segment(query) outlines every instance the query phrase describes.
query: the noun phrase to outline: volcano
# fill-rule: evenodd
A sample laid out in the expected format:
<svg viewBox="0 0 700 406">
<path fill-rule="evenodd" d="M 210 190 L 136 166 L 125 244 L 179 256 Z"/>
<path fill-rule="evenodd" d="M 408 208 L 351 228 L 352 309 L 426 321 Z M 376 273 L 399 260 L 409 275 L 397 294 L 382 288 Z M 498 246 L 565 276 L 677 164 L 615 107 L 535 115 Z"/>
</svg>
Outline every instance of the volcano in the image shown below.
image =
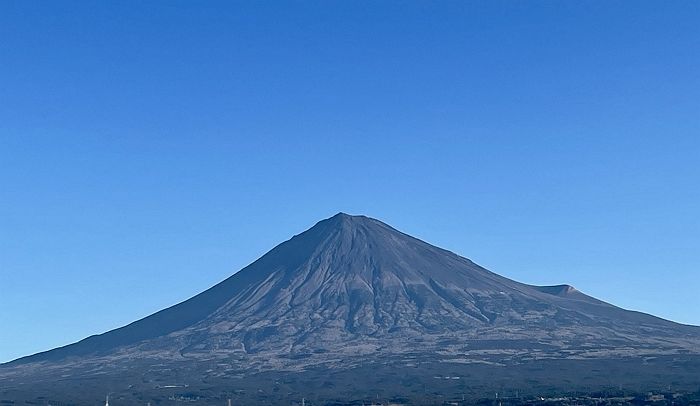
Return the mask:
<svg viewBox="0 0 700 406">
<path fill-rule="evenodd" d="M 423 402 L 460 395 L 479 396 L 495 389 L 523 394 L 532 391 L 597 390 L 611 386 L 633 390 L 648 390 L 669 385 L 692 389 L 700 387 L 700 329 L 637 312 L 625 310 L 589 296 L 568 285 L 536 286 L 520 283 L 495 274 L 465 258 L 412 237 L 374 219 L 340 213 L 281 244 L 231 277 L 190 299 L 121 328 L 64 347 L 25 357 L 0 366 L 0 396 L 4 399 L 52 399 L 80 404 L 93 402 L 112 392 L 111 402 L 154 401 L 169 404 L 183 400 L 209 402 L 227 399 L 277 404 L 302 395 L 317 402 L 349 402 L 381 396 L 410 402 Z"/>
</svg>

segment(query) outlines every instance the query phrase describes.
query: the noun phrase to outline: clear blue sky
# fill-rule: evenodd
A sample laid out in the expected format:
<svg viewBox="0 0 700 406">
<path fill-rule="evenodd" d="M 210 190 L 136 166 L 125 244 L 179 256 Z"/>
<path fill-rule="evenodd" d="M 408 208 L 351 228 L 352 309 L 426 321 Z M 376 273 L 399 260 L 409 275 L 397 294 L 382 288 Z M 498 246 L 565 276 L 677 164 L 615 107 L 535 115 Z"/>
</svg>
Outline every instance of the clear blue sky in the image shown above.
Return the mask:
<svg viewBox="0 0 700 406">
<path fill-rule="evenodd" d="M 618 305 L 686 323 L 700 324 L 700 3 L 692 1 L 364 2 L 309 1 L 297 2 L 76 2 L 2 1 L 0 9 L 0 361 L 66 344 L 122 325 L 183 300 L 229 276 L 283 240 L 340 211 L 377 217 L 401 230 L 468 257 L 500 274 L 532 284 L 570 283 L 585 292 Z"/>
</svg>

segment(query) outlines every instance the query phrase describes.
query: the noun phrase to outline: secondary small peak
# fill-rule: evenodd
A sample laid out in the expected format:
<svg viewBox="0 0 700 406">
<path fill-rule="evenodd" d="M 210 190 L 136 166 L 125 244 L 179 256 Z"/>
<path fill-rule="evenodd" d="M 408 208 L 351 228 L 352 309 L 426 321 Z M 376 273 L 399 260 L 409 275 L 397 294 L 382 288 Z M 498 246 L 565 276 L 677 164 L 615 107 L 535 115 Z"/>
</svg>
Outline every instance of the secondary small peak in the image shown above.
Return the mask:
<svg viewBox="0 0 700 406">
<path fill-rule="evenodd" d="M 543 286 L 535 287 L 541 292 L 553 295 L 560 296 L 565 296 L 578 291 L 572 286 L 567 284 L 561 284 L 563 285 Z"/>
</svg>

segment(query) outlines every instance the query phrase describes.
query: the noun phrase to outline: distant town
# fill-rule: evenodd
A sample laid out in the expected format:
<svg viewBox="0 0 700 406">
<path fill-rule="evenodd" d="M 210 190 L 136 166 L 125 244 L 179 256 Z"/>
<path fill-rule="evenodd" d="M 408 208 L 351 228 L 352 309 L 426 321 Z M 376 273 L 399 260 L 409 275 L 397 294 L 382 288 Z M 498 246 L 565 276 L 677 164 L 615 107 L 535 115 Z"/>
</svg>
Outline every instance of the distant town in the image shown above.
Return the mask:
<svg viewBox="0 0 700 406">
<path fill-rule="evenodd" d="M 387 400 L 378 399 L 372 400 L 354 400 L 346 402 L 338 401 L 331 402 L 321 401 L 316 402 L 303 398 L 296 400 L 290 400 L 283 405 L 294 406 L 397 406 L 422 405 L 461 406 L 471 405 L 494 406 L 514 406 L 521 405 L 544 406 L 548 405 L 583 406 L 622 405 L 654 405 L 658 406 L 667 405 L 681 406 L 688 405 L 700 405 L 700 391 L 688 393 L 670 391 L 650 392 L 642 394 L 625 393 L 612 391 L 602 393 L 536 396 L 525 396 L 521 397 L 516 394 L 502 395 L 496 392 L 492 398 L 468 398 L 464 396 L 447 399 L 447 396 L 435 395 L 435 399 L 409 400 L 396 398 Z M 186 393 L 182 393 L 165 398 L 143 403 L 143 406 L 173 405 L 180 404 L 216 406 L 237 406 L 257 404 L 281 404 L 264 402 L 257 403 L 247 402 L 237 402 L 230 398 L 225 400 L 216 400 Z M 45 399 L 17 402 L 5 399 L 0 401 L 0 405 L 73 406 L 83 406 L 76 403 L 69 403 Z M 131 401 L 108 395 L 105 399 L 104 406 L 134 405 Z"/>
</svg>

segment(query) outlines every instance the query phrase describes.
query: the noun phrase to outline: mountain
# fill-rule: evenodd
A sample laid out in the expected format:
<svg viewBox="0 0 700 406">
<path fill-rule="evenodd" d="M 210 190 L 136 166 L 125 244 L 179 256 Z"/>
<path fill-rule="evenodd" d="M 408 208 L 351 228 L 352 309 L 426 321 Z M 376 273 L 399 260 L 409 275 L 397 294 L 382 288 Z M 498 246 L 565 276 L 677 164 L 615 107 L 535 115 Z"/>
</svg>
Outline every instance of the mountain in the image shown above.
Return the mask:
<svg viewBox="0 0 700 406">
<path fill-rule="evenodd" d="M 48 399 L 88 404 L 109 391 L 129 402 L 153 399 L 164 404 L 185 400 L 205 402 L 224 398 L 275 403 L 289 397 L 305 395 L 320 402 L 370 398 L 374 393 L 418 403 L 436 396 L 475 395 L 495 389 L 555 391 L 616 386 L 642 390 L 672 384 L 687 388 L 700 387 L 700 328 L 667 321 L 647 314 L 625 310 L 589 296 L 568 285 L 531 286 L 494 274 L 465 258 L 412 237 L 374 219 L 340 213 L 281 244 L 250 265 L 215 286 L 186 301 L 128 325 L 67 346 L 15 360 L 0 367 L 0 399 Z"/>
</svg>

